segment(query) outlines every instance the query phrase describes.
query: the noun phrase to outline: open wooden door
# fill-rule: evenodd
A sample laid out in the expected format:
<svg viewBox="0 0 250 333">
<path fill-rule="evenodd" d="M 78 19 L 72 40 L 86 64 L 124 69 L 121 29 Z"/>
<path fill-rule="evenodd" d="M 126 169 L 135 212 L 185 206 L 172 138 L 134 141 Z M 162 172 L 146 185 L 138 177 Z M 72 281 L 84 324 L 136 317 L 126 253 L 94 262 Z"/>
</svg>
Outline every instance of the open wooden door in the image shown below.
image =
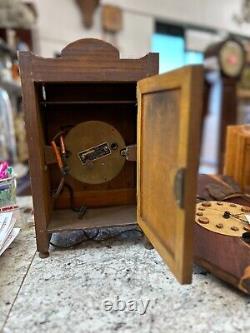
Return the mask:
<svg viewBox="0 0 250 333">
<path fill-rule="evenodd" d="M 138 121 L 137 142 L 138 146 L 137 167 L 137 221 L 147 237 L 181 283 L 190 283 L 192 279 L 192 259 L 193 228 L 196 198 L 197 176 L 199 155 L 200 123 L 203 94 L 203 66 L 189 66 L 168 73 L 151 77 L 139 81 L 137 87 L 138 109 Z"/>
</svg>

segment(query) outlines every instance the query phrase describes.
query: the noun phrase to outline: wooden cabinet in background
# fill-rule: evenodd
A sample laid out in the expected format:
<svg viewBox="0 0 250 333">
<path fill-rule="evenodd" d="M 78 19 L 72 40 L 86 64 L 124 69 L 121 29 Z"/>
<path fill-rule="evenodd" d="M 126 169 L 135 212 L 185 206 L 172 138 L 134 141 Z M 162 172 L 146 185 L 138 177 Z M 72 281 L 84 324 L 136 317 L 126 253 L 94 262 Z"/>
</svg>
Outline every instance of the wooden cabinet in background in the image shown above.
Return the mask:
<svg viewBox="0 0 250 333">
<path fill-rule="evenodd" d="M 226 141 L 225 161 L 224 166 L 224 175 L 232 177 L 240 186 L 241 190 L 245 193 L 250 193 L 250 125 L 235 125 L 233 126 L 228 126 L 227 130 Z"/>
</svg>

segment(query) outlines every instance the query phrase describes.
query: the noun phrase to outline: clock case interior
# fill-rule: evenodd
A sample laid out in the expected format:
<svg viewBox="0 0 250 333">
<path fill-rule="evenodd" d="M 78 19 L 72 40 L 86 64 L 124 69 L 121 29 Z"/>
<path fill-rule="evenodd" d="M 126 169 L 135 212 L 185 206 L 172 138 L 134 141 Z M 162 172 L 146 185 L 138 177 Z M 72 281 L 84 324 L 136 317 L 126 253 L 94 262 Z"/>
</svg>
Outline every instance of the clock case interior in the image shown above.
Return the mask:
<svg viewBox="0 0 250 333">
<path fill-rule="evenodd" d="M 136 83 L 108 83 L 80 83 L 38 84 L 37 89 L 41 119 L 43 126 L 43 130 L 45 145 L 49 146 L 51 142 L 57 133 L 64 131 L 66 135 L 70 129 L 81 123 L 89 121 L 100 121 L 112 125 L 121 135 L 125 142 L 126 146 L 136 144 L 136 121 L 137 117 L 136 94 Z M 126 161 L 122 169 L 117 176 L 109 181 L 98 184 L 92 184 L 81 182 L 68 174 L 65 179 L 68 186 L 72 189 L 74 196 L 74 200 L 76 207 L 85 205 L 89 208 L 109 206 L 114 205 L 135 204 L 136 198 L 136 162 Z M 56 189 L 61 179 L 61 174 L 56 163 L 48 165 L 49 179 L 51 190 Z M 65 188 L 58 198 L 55 203 L 55 209 L 70 209 L 69 191 Z M 79 167 L 79 173 L 84 171 L 84 167 Z M 103 143 L 96 141 L 96 145 Z"/>
</svg>

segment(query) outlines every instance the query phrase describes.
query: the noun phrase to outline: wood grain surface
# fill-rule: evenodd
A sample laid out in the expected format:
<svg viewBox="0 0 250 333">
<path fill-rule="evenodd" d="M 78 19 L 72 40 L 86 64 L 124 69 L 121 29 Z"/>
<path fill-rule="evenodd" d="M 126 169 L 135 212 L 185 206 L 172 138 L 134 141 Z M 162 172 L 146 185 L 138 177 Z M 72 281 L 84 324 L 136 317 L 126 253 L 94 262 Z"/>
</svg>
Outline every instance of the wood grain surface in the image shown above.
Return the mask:
<svg viewBox="0 0 250 333">
<path fill-rule="evenodd" d="M 200 132 L 200 122 L 202 107 L 203 70 L 201 66 L 191 66 L 168 73 L 142 80 L 138 84 L 137 92 L 138 104 L 138 116 L 137 183 L 137 197 L 138 201 L 137 216 L 137 221 L 150 241 L 160 254 L 181 283 L 190 283 L 192 274 L 193 223 L 194 221 L 199 144 Z M 185 169 L 183 200 L 183 207 L 179 207 L 174 192 L 174 186 L 176 174 L 180 169 Z"/>
<path fill-rule="evenodd" d="M 226 143 L 226 148 L 224 170 L 224 174 L 233 178 L 240 186 L 242 190 L 247 193 L 250 193 L 250 125 L 235 125 L 233 126 L 228 126 L 227 130 Z"/>
<path fill-rule="evenodd" d="M 194 261 L 206 269 L 219 278 L 223 280 L 246 293 L 250 294 L 250 245 L 246 243 L 239 237 L 232 237 L 223 235 L 210 231 L 195 223 L 194 230 Z"/>
</svg>

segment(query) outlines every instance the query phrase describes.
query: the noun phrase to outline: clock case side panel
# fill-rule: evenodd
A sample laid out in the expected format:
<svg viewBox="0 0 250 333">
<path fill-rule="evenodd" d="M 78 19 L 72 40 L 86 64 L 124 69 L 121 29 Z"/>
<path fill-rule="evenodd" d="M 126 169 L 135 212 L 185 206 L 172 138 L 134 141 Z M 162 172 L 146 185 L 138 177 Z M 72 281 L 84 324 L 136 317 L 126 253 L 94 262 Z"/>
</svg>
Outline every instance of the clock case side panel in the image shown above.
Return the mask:
<svg viewBox="0 0 250 333">
<path fill-rule="evenodd" d="M 51 216 L 52 204 L 50 196 L 50 183 L 46 165 L 43 146 L 45 145 L 43 133 L 43 124 L 40 116 L 38 102 L 38 98 L 32 74 L 32 54 L 26 53 L 19 57 L 22 85 L 22 100 L 25 116 L 25 124 L 27 135 L 27 139 L 29 155 L 29 165 L 31 180 L 31 184 L 33 200 L 37 247 L 41 255 L 47 256 L 49 242 L 48 235 L 46 230 Z"/>
<path fill-rule="evenodd" d="M 181 283 L 190 283 L 192 275 L 193 247 L 193 228 L 195 209 L 199 149 L 200 133 L 200 128 L 203 94 L 203 66 L 190 66 L 172 72 L 145 79 L 139 82 L 137 88 L 138 110 L 138 125 L 137 176 L 137 220 L 149 240 L 160 254 Z M 174 244 L 175 245 L 171 252 L 167 243 L 163 244 L 161 240 L 164 236 L 157 233 L 157 221 L 147 221 L 148 225 L 143 220 L 141 214 L 141 185 L 142 135 L 147 135 L 147 133 L 142 133 L 142 119 L 146 114 L 143 103 L 143 96 L 153 92 L 168 91 L 170 92 L 176 89 L 180 89 L 180 129 L 178 152 L 178 158 L 176 172 L 184 168 L 185 172 L 183 186 L 183 209 L 176 204 L 176 201 L 172 203 L 173 211 L 169 211 L 169 215 L 166 219 L 166 229 L 168 224 L 167 219 L 172 213 L 176 215 L 176 228 Z M 174 184 L 174 177 L 170 176 L 172 185 Z M 175 188 L 168 188 L 170 194 Z M 155 136 L 163 134 L 156 131 Z M 153 233 L 150 226 L 150 225 L 155 228 Z M 150 147 L 146 147 L 146 150 L 150 151 Z"/>
</svg>

